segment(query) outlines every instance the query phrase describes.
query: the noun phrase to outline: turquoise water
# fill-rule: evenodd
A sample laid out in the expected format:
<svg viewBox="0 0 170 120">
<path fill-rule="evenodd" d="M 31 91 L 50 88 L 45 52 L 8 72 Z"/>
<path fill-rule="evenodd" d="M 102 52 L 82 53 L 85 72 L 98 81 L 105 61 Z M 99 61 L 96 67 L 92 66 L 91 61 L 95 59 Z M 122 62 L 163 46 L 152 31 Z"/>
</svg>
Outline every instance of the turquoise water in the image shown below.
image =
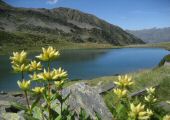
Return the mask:
<svg viewBox="0 0 170 120">
<path fill-rule="evenodd" d="M 59 59 L 53 62 L 52 66 L 57 67 L 61 66 L 63 68 L 68 71 L 70 80 L 71 79 L 89 79 L 102 76 L 112 75 L 126 73 L 143 69 L 147 68 L 151 68 L 155 67 L 164 56 L 170 53 L 169 51 L 163 49 L 155 48 L 124 48 L 122 49 L 104 49 L 72 50 L 65 50 L 61 51 L 61 55 Z M 20 75 L 19 77 L 18 74 L 14 74 L 12 71 L 9 59 L 9 56 L 0 56 L 0 91 L 2 90 L 6 91 L 17 90 L 18 88 L 16 81 L 20 79 Z M 34 56 L 32 55 L 29 57 L 31 58 Z"/>
</svg>

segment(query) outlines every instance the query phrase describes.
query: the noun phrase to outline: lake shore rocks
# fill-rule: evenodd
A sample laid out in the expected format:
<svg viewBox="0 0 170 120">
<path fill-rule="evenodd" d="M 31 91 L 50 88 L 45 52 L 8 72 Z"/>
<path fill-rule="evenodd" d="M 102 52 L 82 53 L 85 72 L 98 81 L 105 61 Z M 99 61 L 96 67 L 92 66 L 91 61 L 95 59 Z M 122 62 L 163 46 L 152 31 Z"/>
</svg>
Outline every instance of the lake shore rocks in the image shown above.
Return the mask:
<svg viewBox="0 0 170 120">
<path fill-rule="evenodd" d="M 70 109 L 79 112 L 82 107 L 87 113 L 89 115 L 93 118 L 97 117 L 96 116 L 96 113 L 100 115 L 103 120 L 112 120 L 113 118 L 111 113 L 107 107 L 101 95 L 99 95 L 113 88 L 114 86 L 114 85 L 109 83 L 109 84 L 102 86 L 104 85 L 100 85 L 93 87 L 92 87 L 83 82 L 79 82 L 81 83 L 76 83 L 62 90 L 64 96 L 68 95 L 70 93 L 69 99 L 67 101 L 68 105 L 70 105 Z M 12 115 L 14 119 L 9 119 L 12 120 L 24 120 L 24 118 L 20 115 L 18 110 L 13 108 L 10 103 L 12 101 L 18 102 L 22 104 L 26 104 L 25 101 L 24 95 L 22 93 L 18 92 L 8 93 L 2 92 L 0 95 L 0 119 L 3 118 L 5 120 L 10 120 L 6 118 L 11 118 Z"/>
<path fill-rule="evenodd" d="M 163 66 L 170 66 L 170 54 L 169 54 L 165 56 L 164 57 L 160 62 L 158 66 L 160 67 Z"/>
<path fill-rule="evenodd" d="M 25 100 L 23 94 L 21 93 L 16 92 L 8 93 L 4 92 L 0 92 L 0 120 L 26 120 L 19 114 L 19 110 L 13 107 L 12 107 L 10 102 L 14 101 L 22 104 L 25 104 Z"/>
<path fill-rule="evenodd" d="M 165 61 L 164 66 L 169 66 L 170 68 L 170 62 L 166 62 Z"/>
<path fill-rule="evenodd" d="M 101 95 L 100 95 L 98 90 L 90 86 L 83 82 L 79 83 L 77 83 L 73 85 L 72 85 L 67 88 L 63 90 L 63 94 L 66 95 L 70 93 L 70 97 L 69 97 L 68 101 L 67 101 L 70 106 L 71 109 L 77 111 L 75 112 L 80 112 L 80 109 L 83 108 L 88 113 L 86 114 L 90 115 L 94 120 L 96 116 L 96 113 L 99 114 L 102 120 L 112 120 L 113 118 L 111 113 L 108 108 L 107 108 L 105 103 Z"/>
</svg>

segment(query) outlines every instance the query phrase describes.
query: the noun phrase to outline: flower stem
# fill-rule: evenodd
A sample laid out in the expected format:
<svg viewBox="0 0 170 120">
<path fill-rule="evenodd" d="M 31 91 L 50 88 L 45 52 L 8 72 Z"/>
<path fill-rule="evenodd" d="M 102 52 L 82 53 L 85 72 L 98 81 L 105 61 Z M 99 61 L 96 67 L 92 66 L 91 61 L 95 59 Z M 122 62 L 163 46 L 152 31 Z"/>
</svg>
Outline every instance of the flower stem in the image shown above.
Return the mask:
<svg viewBox="0 0 170 120">
<path fill-rule="evenodd" d="M 61 106 L 60 107 L 61 111 L 60 115 L 61 114 L 62 117 L 62 110 L 63 112 L 62 108 L 63 110 L 63 105 L 62 94 L 62 90 L 60 91 L 61 97 L 61 101 L 60 102 Z"/>
<path fill-rule="evenodd" d="M 49 96 L 48 103 L 48 108 L 49 116 L 49 120 L 51 120 L 51 90 L 50 81 L 48 81 L 48 98 Z M 48 61 L 48 72 L 50 72 L 50 61 Z"/>
<path fill-rule="evenodd" d="M 30 110 L 30 114 L 32 114 L 29 102 L 28 98 L 27 91 L 24 91 L 25 95 L 28 108 Z"/>
<path fill-rule="evenodd" d="M 48 98 L 49 96 L 48 103 L 48 108 L 49 116 L 49 120 L 51 120 L 51 92 L 50 94 L 51 90 L 50 87 L 50 83 L 48 83 Z"/>
</svg>

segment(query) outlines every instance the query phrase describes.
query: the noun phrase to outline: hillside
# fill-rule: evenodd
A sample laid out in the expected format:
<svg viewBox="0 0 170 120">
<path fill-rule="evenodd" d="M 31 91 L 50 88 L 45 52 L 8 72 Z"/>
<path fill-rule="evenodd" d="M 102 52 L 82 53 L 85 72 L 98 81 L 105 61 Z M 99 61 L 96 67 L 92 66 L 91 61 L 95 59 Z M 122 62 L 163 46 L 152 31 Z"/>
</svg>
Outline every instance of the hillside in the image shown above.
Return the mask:
<svg viewBox="0 0 170 120">
<path fill-rule="evenodd" d="M 138 30 L 127 30 L 127 32 L 128 32 L 143 40 L 144 42 L 149 43 L 153 43 L 166 42 L 170 42 L 170 27 L 166 27 L 168 28 L 154 28 L 150 29 Z"/>
<path fill-rule="evenodd" d="M 0 0 L 0 45 L 13 44 L 21 45 L 26 44 L 32 46 L 42 45 L 47 43 L 50 44 L 62 42 L 66 42 L 83 43 L 87 42 L 94 43 L 103 43 L 115 45 L 119 45 L 136 44 L 143 43 L 143 41 L 132 35 L 128 33 L 119 27 L 108 23 L 105 21 L 100 19 L 93 15 L 84 13 L 80 11 L 68 8 L 63 8 L 63 7 L 51 9 L 43 9 L 45 8 L 37 9 L 19 8 L 13 7 Z"/>
</svg>

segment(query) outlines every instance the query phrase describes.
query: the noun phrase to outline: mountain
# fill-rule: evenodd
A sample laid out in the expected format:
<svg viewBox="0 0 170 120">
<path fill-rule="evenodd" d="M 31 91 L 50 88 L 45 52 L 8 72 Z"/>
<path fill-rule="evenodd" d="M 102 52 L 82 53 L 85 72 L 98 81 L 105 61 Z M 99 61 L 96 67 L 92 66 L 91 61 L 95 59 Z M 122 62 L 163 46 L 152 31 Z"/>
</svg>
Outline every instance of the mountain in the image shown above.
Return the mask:
<svg viewBox="0 0 170 120">
<path fill-rule="evenodd" d="M 62 42 L 72 42 L 81 43 L 85 42 L 106 43 L 116 45 L 139 44 L 144 42 L 131 34 L 128 33 L 119 27 L 111 24 L 105 21 L 100 19 L 93 15 L 81 12 L 81 11 L 73 9 L 60 7 L 58 8 L 50 9 L 38 8 L 40 9 L 30 8 L 19 8 L 13 7 L 4 2 L 5 1 L 0 0 L 0 45 L 7 44 L 26 44 L 33 45 L 48 44 Z"/>
<path fill-rule="evenodd" d="M 127 30 L 127 32 L 128 32 L 143 40 L 143 41 L 147 43 L 151 43 L 166 42 L 170 42 L 170 27 L 165 27 L 167 28 L 154 28 L 150 29 L 136 30 Z"/>
</svg>

